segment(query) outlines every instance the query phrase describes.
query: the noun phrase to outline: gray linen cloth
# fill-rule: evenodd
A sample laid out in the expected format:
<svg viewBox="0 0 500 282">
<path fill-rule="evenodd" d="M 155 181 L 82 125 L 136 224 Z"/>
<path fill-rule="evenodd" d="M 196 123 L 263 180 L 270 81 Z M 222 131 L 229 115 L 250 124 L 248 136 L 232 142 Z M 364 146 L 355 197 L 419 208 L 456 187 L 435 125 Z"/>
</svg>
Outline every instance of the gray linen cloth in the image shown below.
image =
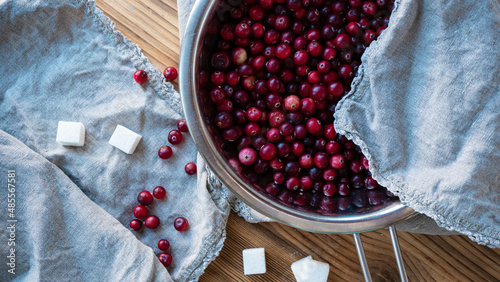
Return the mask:
<svg viewBox="0 0 500 282">
<path fill-rule="evenodd" d="M 197 151 L 188 133 L 182 143 L 173 147 L 174 156 L 166 161 L 157 156 L 158 147 L 168 144 L 167 134 L 182 117 L 179 96 L 136 46 L 115 29 L 113 23 L 96 8 L 92 0 L 57 1 L 0 1 L 0 130 L 0 187 L 4 188 L 0 196 L 0 237 L 5 238 L 0 245 L 0 280 L 53 281 L 191 281 L 197 279 L 222 248 L 229 206 L 224 199 L 211 197 L 206 188 L 208 174 L 202 170 L 197 176 L 184 173 L 184 164 L 198 161 L 198 167 L 204 167 L 203 160 L 197 160 Z M 129 231 L 128 226 L 139 191 L 152 189 L 159 185 L 164 186 L 169 194 L 165 200 L 156 200 L 149 210 L 160 218 L 162 224 L 155 230 Z M 15 274 L 9 273 L 7 264 L 10 247 L 6 240 L 12 235 L 7 228 L 8 170 L 16 170 L 16 189 Z M 86 138 L 84 147 L 66 147 L 55 142 L 58 120 L 82 122 L 86 128 Z M 130 156 L 107 143 L 118 123 L 144 136 L 135 152 Z M 170 240 L 173 264 L 167 268 L 160 264 L 156 256 L 160 253 L 156 245 L 161 238 Z M 179 232 L 174 229 L 173 220 L 180 215 L 186 217 L 191 225 L 187 231 Z M 132 76 L 137 68 L 148 71 L 149 81 L 143 85 L 136 84 Z"/>
<path fill-rule="evenodd" d="M 335 116 L 335 128 L 361 147 L 368 159 L 374 176 L 380 183 L 399 196 L 408 206 L 432 218 L 441 226 L 467 235 L 479 243 L 500 248 L 500 24 L 500 1 L 442 1 L 414 0 L 397 2 L 388 28 L 366 51 L 362 59 L 363 63 L 351 92 L 337 106 Z"/>
</svg>

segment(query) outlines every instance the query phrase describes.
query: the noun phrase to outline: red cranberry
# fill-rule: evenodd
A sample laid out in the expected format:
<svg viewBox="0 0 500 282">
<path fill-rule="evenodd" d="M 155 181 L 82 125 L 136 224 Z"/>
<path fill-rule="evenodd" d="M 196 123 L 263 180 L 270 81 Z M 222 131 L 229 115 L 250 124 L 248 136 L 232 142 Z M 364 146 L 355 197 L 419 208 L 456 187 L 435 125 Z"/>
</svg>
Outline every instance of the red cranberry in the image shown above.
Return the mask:
<svg viewBox="0 0 500 282">
<path fill-rule="evenodd" d="M 294 56 L 294 61 L 297 66 L 298 64 L 298 66 L 307 64 L 309 60 L 309 56 L 306 50 L 301 49 L 297 51 Z"/>
<path fill-rule="evenodd" d="M 283 184 L 285 181 L 285 176 L 283 172 L 275 172 L 273 175 L 273 179 L 276 184 Z"/>
<path fill-rule="evenodd" d="M 220 71 L 224 71 L 228 69 L 230 65 L 231 61 L 229 56 L 227 52 L 223 51 L 218 51 L 213 54 L 211 58 L 211 64 L 214 68 L 216 70 Z"/>
<path fill-rule="evenodd" d="M 376 32 L 372 30 L 366 30 L 363 36 L 363 37 L 365 44 L 369 45 L 372 41 L 376 39 Z"/>
<path fill-rule="evenodd" d="M 363 168 L 361 164 L 358 160 L 354 160 L 350 162 L 349 165 L 350 170 L 354 173 L 360 173 L 363 169 Z"/>
<path fill-rule="evenodd" d="M 318 57 L 318 56 L 322 55 L 322 48 L 321 44 L 316 41 L 313 41 L 309 43 L 307 47 L 308 54 L 314 57 Z"/>
<path fill-rule="evenodd" d="M 346 49 L 350 47 L 352 41 L 350 36 L 346 34 L 341 33 L 336 36 L 334 40 L 335 47 L 339 50 L 341 50 Z"/>
<path fill-rule="evenodd" d="M 369 170 L 369 162 L 367 158 L 363 155 L 361 157 L 361 164 L 365 170 Z"/>
<path fill-rule="evenodd" d="M 137 200 L 141 205 L 146 206 L 152 204 L 154 200 L 153 196 L 149 191 L 145 190 L 138 194 Z"/>
<path fill-rule="evenodd" d="M 313 188 L 313 180 L 308 176 L 305 175 L 300 178 L 301 184 L 301 189 L 304 190 L 309 190 Z"/>
<path fill-rule="evenodd" d="M 337 155 L 333 155 L 330 159 L 330 166 L 334 168 L 338 169 L 342 168 L 345 164 L 345 160 L 343 155 L 339 154 L 335 154 Z"/>
<path fill-rule="evenodd" d="M 279 127 L 284 121 L 285 123 L 285 116 L 283 112 L 279 110 L 275 110 L 271 112 L 270 112 L 268 116 L 268 120 L 269 124 L 273 127 Z"/>
<path fill-rule="evenodd" d="M 244 129 L 246 134 L 247 135 L 251 137 L 256 137 L 259 133 L 261 129 L 260 125 L 258 123 L 252 122 L 247 124 L 246 124 Z"/>
<path fill-rule="evenodd" d="M 321 199 L 320 208 L 326 211 L 330 211 L 335 209 L 336 208 L 336 204 L 334 200 L 331 198 L 326 196 Z"/>
<path fill-rule="evenodd" d="M 300 106 L 300 99 L 298 96 L 294 95 L 290 95 L 285 98 L 284 103 L 285 108 L 289 111 L 295 111 L 299 110 Z"/>
<path fill-rule="evenodd" d="M 176 145 L 180 143 L 183 139 L 182 133 L 178 130 L 171 130 L 168 135 L 168 140 L 172 145 Z"/>
<path fill-rule="evenodd" d="M 372 190 L 370 189 L 374 189 L 378 187 L 378 183 L 375 179 L 374 180 L 372 176 L 368 176 L 365 180 L 365 182 L 364 184 L 366 188 Z"/>
<path fill-rule="evenodd" d="M 334 183 L 328 182 L 323 187 L 323 191 L 324 195 L 330 197 L 334 195 L 337 191 L 337 187 Z"/>
<path fill-rule="evenodd" d="M 327 167 L 329 163 L 329 156 L 325 153 L 323 152 L 319 152 L 315 154 L 314 159 L 314 163 L 318 168 L 323 169 Z"/>
<path fill-rule="evenodd" d="M 348 81 L 353 78 L 354 74 L 353 73 L 352 67 L 349 65 L 345 64 L 345 65 L 340 66 L 338 73 L 340 78 Z"/>
<path fill-rule="evenodd" d="M 246 23 L 242 22 L 238 24 L 237 24 L 234 32 L 237 37 L 242 38 L 247 38 L 251 35 L 252 31 L 251 27 Z"/>
<path fill-rule="evenodd" d="M 312 84 L 310 95 L 311 98 L 316 101 L 324 101 L 327 97 L 327 88 L 322 83 L 318 83 L 313 85 Z"/>
<path fill-rule="evenodd" d="M 154 198 L 159 199 L 164 199 L 166 196 L 166 192 L 165 188 L 161 186 L 158 186 L 153 189 L 153 194 Z"/>
<path fill-rule="evenodd" d="M 307 77 L 309 82 L 312 84 L 315 84 L 321 81 L 321 77 L 319 72 L 316 70 L 314 70 L 310 72 Z"/>
<path fill-rule="evenodd" d="M 292 153 L 297 156 L 298 156 L 302 155 L 305 151 L 305 148 L 303 143 L 296 141 L 292 143 Z"/>
<path fill-rule="evenodd" d="M 336 179 L 337 175 L 338 174 L 336 170 L 332 168 L 328 168 L 323 171 L 323 175 L 322 175 L 324 180 L 327 181 L 332 181 Z"/>
<path fill-rule="evenodd" d="M 365 1 L 362 6 L 362 11 L 365 15 L 370 16 L 374 16 L 378 9 L 375 3 L 370 1 Z"/>
<path fill-rule="evenodd" d="M 138 231 L 142 228 L 143 224 L 142 221 L 141 221 L 137 219 L 133 219 L 132 221 L 131 219 L 130 225 L 129 223 L 130 228 L 136 231 Z"/>
<path fill-rule="evenodd" d="M 187 219 L 183 217 L 179 217 L 174 220 L 174 228 L 178 231 L 184 231 L 188 228 L 189 224 Z"/>
<path fill-rule="evenodd" d="M 232 125 L 233 121 L 233 115 L 227 112 L 219 112 L 215 117 L 215 123 L 218 128 L 224 129 L 228 128 Z"/>
<path fill-rule="evenodd" d="M 169 253 L 163 252 L 158 257 L 161 263 L 166 267 L 170 266 L 172 262 L 173 258 L 172 257 Z"/>
<path fill-rule="evenodd" d="M 188 127 L 185 119 L 180 119 L 182 120 L 179 120 L 177 124 L 177 128 L 182 132 L 188 132 Z"/>
<path fill-rule="evenodd" d="M 307 168 L 311 167 L 314 164 L 312 156 L 309 154 L 305 154 L 299 157 L 299 165 L 303 168 Z"/>
<path fill-rule="evenodd" d="M 339 195 L 344 196 L 346 196 L 350 194 L 350 188 L 349 184 L 344 182 L 340 182 L 338 185 L 338 189 Z"/>
<path fill-rule="evenodd" d="M 162 146 L 158 151 L 158 156 L 162 159 L 167 159 L 171 157 L 173 153 L 171 147 L 167 146 Z"/>
<path fill-rule="evenodd" d="M 339 143 L 334 141 L 331 141 L 327 143 L 325 149 L 328 154 L 334 155 L 339 153 L 341 149 L 341 147 Z"/>
<path fill-rule="evenodd" d="M 177 69 L 174 67 L 168 67 L 164 70 L 163 74 L 166 80 L 168 81 L 172 81 L 176 79 L 178 75 Z"/>
<path fill-rule="evenodd" d="M 290 46 L 289 45 L 284 43 L 281 43 L 277 45 L 275 49 L 275 54 L 277 58 L 284 60 L 282 59 L 288 58 L 291 54 L 292 50 Z"/>
<path fill-rule="evenodd" d="M 337 81 L 336 81 L 329 84 L 328 89 L 328 93 L 332 95 L 332 96 L 336 98 L 341 97 L 344 93 L 344 87 L 342 83 Z"/>
<path fill-rule="evenodd" d="M 298 190 L 300 187 L 301 182 L 299 178 L 294 176 L 287 178 L 285 185 L 288 190 Z"/>
<path fill-rule="evenodd" d="M 143 70 L 136 70 L 134 74 L 134 80 L 139 84 L 143 84 L 148 81 L 148 76 L 146 72 Z"/>
<path fill-rule="evenodd" d="M 272 160 L 276 155 L 277 151 L 276 146 L 271 143 L 267 143 L 262 146 L 259 151 L 259 156 L 264 160 L 269 161 L 267 160 Z"/>
<path fill-rule="evenodd" d="M 149 212 L 147 208 L 146 207 L 142 205 L 139 205 L 135 207 L 133 211 L 134 216 L 138 219 L 142 219 L 146 218 Z"/>
<path fill-rule="evenodd" d="M 261 21 L 265 16 L 265 11 L 261 6 L 255 5 L 249 8 L 249 15 L 252 20 L 257 21 Z"/>
<path fill-rule="evenodd" d="M 159 218 L 158 217 L 154 215 L 149 215 L 144 221 L 144 226 L 145 226 L 150 229 L 155 229 L 159 226 L 160 222 Z"/>
<path fill-rule="evenodd" d="M 197 170 L 196 164 L 192 163 L 194 162 L 190 162 L 185 165 L 185 172 L 189 175 L 191 175 L 196 174 Z"/>
<path fill-rule="evenodd" d="M 247 148 L 243 148 L 239 153 L 239 159 L 242 164 L 247 166 L 250 165 L 251 165 L 256 161 L 257 157 L 257 153 L 252 148 L 246 147 Z"/>
<path fill-rule="evenodd" d="M 266 139 L 267 138 L 269 142 L 273 142 L 273 143 L 278 141 L 282 138 L 281 137 L 279 130 L 275 128 L 270 128 L 272 129 L 269 129 L 266 135 Z"/>
<path fill-rule="evenodd" d="M 304 116 L 309 116 L 313 115 L 316 110 L 316 105 L 313 99 L 309 98 L 304 98 L 302 99 L 301 100 L 301 104 L 299 110 Z"/>
<path fill-rule="evenodd" d="M 306 123 L 306 128 L 309 133 L 314 135 L 319 133 L 322 129 L 321 123 L 318 119 L 314 118 L 310 118 Z"/>
<path fill-rule="evenodd" d="M 165 239 L 160 239 L 162 240 L 159 240 L 157 245 L 159 250 L 163 251 L 167 251 L 169 249 L 170 245 L 169 241 Z"/>
<path fill-rule="evenodd" d="M 345 15 L 346 20 L 349 22 L 354 22 L 359 21 L 360 17 L 360 12 L 359 10 L 354 8 L 349 8 L 351 9 L 348 9 Z"/>
<path fill-rule="evenodd" d="M 277 30 L 281 31 L 285 31 L 289 26 L 289 18 L 285 15 L 277 15 L 275 19 L 274 26 Z"/>
</svg>

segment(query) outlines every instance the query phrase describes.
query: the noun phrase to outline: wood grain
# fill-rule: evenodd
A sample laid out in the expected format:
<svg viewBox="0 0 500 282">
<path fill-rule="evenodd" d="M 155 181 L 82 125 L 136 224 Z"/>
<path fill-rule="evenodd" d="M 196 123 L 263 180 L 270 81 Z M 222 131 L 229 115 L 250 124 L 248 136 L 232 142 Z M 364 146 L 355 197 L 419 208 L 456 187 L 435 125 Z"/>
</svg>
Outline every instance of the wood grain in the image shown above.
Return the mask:
<svg viewBox="0 0 500 282">
<path fill-rule="evenodd" d="M 227 240 L 218 258 L 210 264 L 200 281 L 295 281 L 290 268 L 291 263 L 311 254 L 314 259 L 330 263 L 330 281 L 362 281 L 363 279 L 352 235 L 335 235 L 317 234 L 295 229 L 278 223 L 270 223 L 250 224 L 233 214 L 229 219 L 227 226 Z M 480 246 L 464 236 L 432 236 L 398 232 L 402 252 L 410 281 L 500 281 L 500 250 Z M 177 7 L 175 0 L 96 0 L 97 5 L 116 24 L 116 28 L 139 46 L 154 65 L 161 71 L 167 66 L 178 66 L 178 61 L 180 48 L 178 28 Z M 380 230 L 363 234 L 362 238 L 367 258 L 374 281 L 400 281 L 388 230 Z M 262 275 L 243 276 L 242 249 L 255 247 L 265 247 L 266 253 L 267 273 Z"/>
</svg>

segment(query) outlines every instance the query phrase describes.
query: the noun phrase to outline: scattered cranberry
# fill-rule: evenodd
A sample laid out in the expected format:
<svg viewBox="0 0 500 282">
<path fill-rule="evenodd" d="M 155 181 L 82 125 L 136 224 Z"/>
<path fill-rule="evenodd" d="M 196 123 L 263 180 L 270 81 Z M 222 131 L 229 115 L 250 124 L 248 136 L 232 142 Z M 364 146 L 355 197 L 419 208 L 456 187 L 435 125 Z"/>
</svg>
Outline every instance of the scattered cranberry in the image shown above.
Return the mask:
<svg viewBox="0 0 500 282">
<path fill-rule="evenodd" d="M 139 205 L 135 207 L 133 211 L 134 216 L 138 219 L 142 219 L 141 220 L 146 218 L 149 212 L 147 208 L 146 207 L 142 205 Z"/>
<path fill-rule="evenodd" d="M 131 220 L 130 225 L 129 223 L 130 228 L 136 231 L 138 231 L 142 228 L 143 224 L 140 220 L 136 219 L 132 219 L 134 220 Z"/>
<path fill-rule="evenodd" d="M 158 186 L 153 189 L 153 194 L 154 198 L 159 199 L 164 199 L 166 196 L 166 190 L 165 188 L 161 186 Z"/>
<path fill-rule="evenodd" d="M 172 148 L 169 146 L 162 146 L 158 151 L 158 156 L 162 159 L 167 159 L 171 157 L 173 153 Z"/>
<path fill-rule="evenodd" d="M 159 258 L 160 262 L 166 267 L 170 266 L 172 262 L 173 259 L 171 254 L 164 252 L 160 254 L 158 258 Z"/>
<path fill-rule="evenodd" d="M 182 119 L 178 121 L 177 126 L 178 130 L 182 132 L 188 132 L 188 129 L 187 124 L 185 119 Z"/>
<path fill-rule="evenodd" d="M 182 133 L 178 130 L 171 130 L 168 135 L 168 140 L 172 145 L 176 145 L 182 142 L 183 138 Z"/>
<path fill-rule="evenodd" d="M 161 251 L 167 251 L 169 249 L 170 245 L 169 241 L 165 239 L 161 239 L 161 241 L 160 239 L 157 245 L 158 247 Z"/>
<path fill-rule="evenodd" d="M 168 67 L 164 70 L 163 74 L 166 80 L 168 81 L 172 81 L 176 79 L 178 75 L 177 69 L 174 67 Z"/>
<path fill-rule="evenodd" d="M 137 198 L 137 200 L 141 205 L 146 206 L 152 204 L 154 199 L 152 194 L 148 191 L 144 190 L 145 191 L 140 192 Z"/>
<path fill-rule="evenodd" d="M 143 70 L 137 70 L 134 74 L 134 80 L 139 84 L 143 84 L 148 81 L 148 76 L 146 72 Z"/>
<path fill-rule="evenodd" d="M 179 217 L 174 220 L 174 228 L 178 231 L 184 231 L 188 228 L 189 224 L 187 219 L 183 217 Z"/>
<path fill-rule="evenodd" d="M 196 174 L 197 170 L 197 165 L 192 162 L 190 162 L 185 165 L 185 172 L 189 175 L 191 175 Z"/>
<path fill-rule="evenodd" d="M 144 221 L 144 226 L 145 226 L 150 229 L 155 229 L 159 226 L 160 222 L 159 218 L 158 217 L 154 215 L 151 215 L 147 217 L 146 218 Z"/>
</svg>

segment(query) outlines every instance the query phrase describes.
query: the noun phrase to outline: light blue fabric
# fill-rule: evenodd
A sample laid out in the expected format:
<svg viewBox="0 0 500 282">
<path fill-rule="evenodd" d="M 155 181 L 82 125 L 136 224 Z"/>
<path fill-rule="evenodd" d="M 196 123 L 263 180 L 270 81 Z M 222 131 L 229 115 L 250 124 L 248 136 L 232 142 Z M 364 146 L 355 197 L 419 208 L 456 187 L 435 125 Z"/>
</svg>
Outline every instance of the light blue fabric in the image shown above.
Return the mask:
<svg viewBox="0 0 500 282">
<path fill-rule="evenodd" d="M 362 67 L 350 93 L 337 106 L 335 116 L 335 128 L 359 145 L 370 161 L 370 169 L 377 180 L 401 198 L 408 206 L 432 218 L 441 226 L 467 235 L 481 244 L 500 247 L 500 24 L 500 5 L 498 1 L 443 1 L 413 0 L 397 2 L 388 27 L 382 34 L 366 51 L 362 58 Z"/>
<path fill-rule="evenodd" d="M 206 172 L 189 176 L 184 171 L 184 164 L 197 161 L 197 151 L 188 133 L 184 135 L 184 142 L 173 147 L 173 158 L 161 160 L 157 154 L 159 147 L 168 144 L 167 135 L 182 117 L 179 96 L 134 44 L 125 38 L 90 0 L 63 1 L 0 1 L 0 130 L 0 184 L 6 188 L 7 170 L 14 169 L 17 173 L 17 216 L 19 220 L 16 275 L 8 274 L 6 263 L 0 263 L 0 281 L 17 280 L 76 281 L 114 280 L 119 281 L 173 280 L 180 281 L 196 280 L 222 248 L 229 205 L 222 199 L 212 200 L 206 188 Z M 156 200 L 149 210 L 163 222 L 157 230 L 127 231 L 139 191 L 152 189 L 158 185 L 166 187 L 168 195 L 165 200 Z M 58 120 L 82 122 L 87 130 L 84 147 L 65 147 L 55 142 Z M 135 152 L 130 156 L 107 143 L 118 123 L 143 136 Z M 156 245 L 161 237 L 170 240 L 173 264 L 166 270 L 155 257 L 160 253 Z M 185 216 L 191 225 L 187 231 L 179 232 L 174 229 L 173 222 L 177 216 Z M 143 85 L 136 84 L 132 75 L 138 68 L 148 71 L 149 81 Z M 5 227 L 7 213 L 2 211 L 0 237 L 6 238 L 10 235 Z M 7 191 L 2 190 L 0 205 L 4 211 L 7 206 Z M 3 258 L 8 252 L 8 245 L 1 243 L 0 250 Z"/>
</svg>

